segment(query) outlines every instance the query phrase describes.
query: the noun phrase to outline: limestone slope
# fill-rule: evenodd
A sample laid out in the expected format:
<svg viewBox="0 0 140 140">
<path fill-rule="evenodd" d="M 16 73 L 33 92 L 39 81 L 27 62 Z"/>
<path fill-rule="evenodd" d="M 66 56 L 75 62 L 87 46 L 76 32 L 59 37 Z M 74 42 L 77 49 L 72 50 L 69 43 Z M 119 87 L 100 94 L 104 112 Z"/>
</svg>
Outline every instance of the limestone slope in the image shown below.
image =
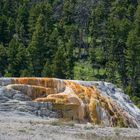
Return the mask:
<svg viewBox="0 0 140 140">
<path fill-rule="evenodd" d="M 52 104 L 52 108 L 56 111 L 56 110 L 61 112 L 61 115 L 54 115 L 56 116 L 60 116 L 64 118 L 67 118 L 80 121 L 80 122 L 87 121 L 91 122 L 95 124 L 106 126 L 110 126 L 115 127 L 115 126 L 128 127 L 139 127 L 140 110 L 134 105 L 126 94 L 124 94 L 122 90 L 114 86 L 113 84 L 104 82 L 86 81 L 63 80 L 54 78 L 0 78 L 0 96 L 4 93 L 3 89 L 10 91 L 18 91 L 20 95 L 24 95 L 25 100 L 29 99 L 33 102 L 43 102 L 43 104 L 50 103 Z M 9 91 L 9 95 L 12 100 L 15 94 Z"/>
</svg>

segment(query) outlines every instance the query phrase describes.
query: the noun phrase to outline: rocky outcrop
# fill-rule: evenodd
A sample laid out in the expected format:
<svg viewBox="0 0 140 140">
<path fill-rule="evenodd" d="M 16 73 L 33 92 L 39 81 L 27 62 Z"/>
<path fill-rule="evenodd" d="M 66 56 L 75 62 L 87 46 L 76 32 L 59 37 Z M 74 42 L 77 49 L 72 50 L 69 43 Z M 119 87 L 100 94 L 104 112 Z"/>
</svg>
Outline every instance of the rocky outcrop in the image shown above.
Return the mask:
<svg viewBox="0 0 140 140">
<path fill-rule="evenodd" d="M 6 88 L 8 87 L 1 87 L 0 90 L 0 114 L 4 113 L 13 115 L 17 115 L 29 117 L 32 116 L 45 117 L 54 118 L 58 118 L 62 117 L 61 114 L 61 112 L 53 109 L 52 103 L 49 102 L 47 103 L 33 102 L 31 98 L 23 93 L 23 92 L 17 90 Z"/>
<path fill-rule="evenodd" d="M 10 109 L 15 103 L 22 110 L 26 110 L 25 112 L 36 114 L 41 114 L 45 116 L 68 118 L 82 122 L 88 121 L 98 125 L 109 126 L 116 127 L 114 126 L 129 127 L 138 127 L 139 125 L 140 111 L 130 100 L 128 96 L 123 93 L 123 91 L 118 88 L 116 88 L 113 84 L 104 82 L 88 82 L 82 81 L 64 80 L 52 78 L 0 78 L 0 86 L 2 86 L 0 89 L 0 106 L 6 106 L 10 103 Z M 13 108 L 13 110 L 18 110 L 17 108 Z M 18 103 L 13 102 L 16 100 Z M 39 111 L 41 113 L 35 113 Z M 23 101 L 27 101 L 25 102 L 22 104 Z M 49 107 L 51 103 L 51 108 Z M 19 102 L 20 99 L 20 104 Z"/>
</svg>

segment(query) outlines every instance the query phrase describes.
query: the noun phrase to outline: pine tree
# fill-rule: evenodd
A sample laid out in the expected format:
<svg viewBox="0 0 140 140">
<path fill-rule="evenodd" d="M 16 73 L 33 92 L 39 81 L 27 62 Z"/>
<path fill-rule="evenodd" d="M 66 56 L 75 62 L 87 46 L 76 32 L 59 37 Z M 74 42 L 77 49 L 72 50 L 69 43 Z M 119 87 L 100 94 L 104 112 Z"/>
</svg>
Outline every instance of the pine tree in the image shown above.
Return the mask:
<svg viewBox="0 0 140 140">
<path fill-rule="evenodd" d="M 112 2 L 110 16 L 109 14 L 108 25 L 108 42 L 107 53 L 109 54 L 107 59 L 108 61 L 106 65 L 107 70 L 107 74 L 109 78 L 110 81 L 116 83 L 120 85 L 122 85 L 123 88 L 125 88 L 127 84 L 126 67 L 126 63 L 125 56 L 126 46 L 127 36 L 131 28 L 131 24 L 133 19 L 132 14 L 133 8 L 134 6 L 132 2 L 127 0 L 123 0 L 125 1 L 116 1 Z"/>
<path fill-rule="evenodd" d="M 2 0 L 0 2 L 0 16 L 4 15 L 3 14 L 3 9 L 4 1 Z"/>
<path fill-rule="evenodd" d="M 29 11 L 29 19 L 28 24 L 29 30 L 28 28 L 29 32 L 29 38 L 31 39 L 33 34 L 35 31 L 36 23 L 39 16 L 41 14 L 40 9 L 40 5 L 32 5 L 32 6 Z"/>
<path fill-rule="evenodd" d="M 0 76 L 4 76 L 4 73 L 7 66 L 7 54 L 6 49 L 1 43 L 0 45 Z"/>
<path fill-rule="evenodd" d="M 4 1 L 3 10 L 3 14 L 7 16 L 8 17 L 15 18 L 16 16 L 16 14 L 17 10 L 16 12 L 17 8 L 18 4 L 17 5 L 18 1 L 12 0 L 7 0 L 9 1 Z"/>
<path fill-rule="evenodd" d="M 7 17 L 5 16 L 0 16 L 0 42 L 2 42 L 6 47 L 8 45 L 9 41 L 9 33 L 10 31 L 9 30 Z"/>
<path fill-rule="evenodd" d="M 6 73 L 6 75 L 15 76 L 20 76 L 21 72 L 24 70 L 28 67 L 28 60 L 26 56 L 27 52 L 26 54 L 26 50 L 22 43 L 20 41 L 17 35 L 14 35 L 12 40 L 10 41 L 9 46 L 7 53 L 8 57 L 8 67 Z"/>
<path fill-rule="evenodd" d="M 48 61 L 47 60 L 44 66 L 42 71 L 41 76 L 46 77 L 53 77 L 53 70 L 52 63 L 51 63 Z"/>
<path fill-rule="evenodd" d="M 49 39 L 47 43 L 48 48 L 47 55 L 48 56 L 50 56 L 46 58 L 46 62 L 42 71 L 42 76 L 52 77 L 52 72 L 53 74 L 52 67 L 53 60 L 57 51 L 58 45 L 58 43 L 59 33 L 57 28 L 56 27 L 50 35 L 49 34 Z"/>
<path fill-rule="evenodd" d="M 90 44 L 89 53 L 89 59 L 92 64 L 93 70 L 98 72 L 94 74 L 95 79 L 96 78 L 106 78 L 105 72 L 103 76 L 100 75 L 100 70 L 103 71 L 105 71 L 106 60 L 108 55 L 107 50 L 107 41 L 108 43 L 107 34 L 107 26 L 108 18 L 111 2 L 107 0 L 108 1 L 103 0 L 101 1 L 96 2 L 92 9 L 90 18 L 88 30 L 89 30 L 88 38 L 90 39 L 89 46 Z"/>
<path fill-rule="evenodd" d="M 65 79 L 66 78 L 67 66 L 67 60 L 65 51 L 65 47 L 63 42 L 60 38 L 58 44 L 58 49 L 53 60 L 52 68 L 53 72 L 53 76 L 59 78 Z"/>
<path fill-rule="evenodd" d="M 69 40 L 66 44 L 66 61 L 65 59 L 67 67 L 66 71 L 67 69 L 66 74 L 66 78 L 73 79 L 74 77 L 74 55 L 73 57 L 74 43 L 71 41 L 73 40 Z"/>
<path fill-rule="evenodd" d="M 21 40 L 26 47 L 27 45 L 29 40 L 28 33 L 29 35 L 28 30 L 28 19 L 29 15 L 28 10 L 28 4 L 24 3 L 22 6 L 21 4 L 18 10 L 18 14 L 16 22 L 16 26 L 15 29 L 16 27 L 16 32 Z"/>
<path fill-rule="evenodd" d="M 76 2 L 75 0 L 66 0 L 64 1 L 63 12 L 63 19 L 62 19 L 65 24 L 70 25 L 75 23 L 74 18 L 75 15 L 74 10 Z"/>
<path fill-rule="evenodd" d="M 35 29 L 35 33 L 34 31 L 31 42 L 29 45 L 28 49 L 32 62 L 34 71 L 34 75 L 37 76 L 41 76 L 41 72 L 46 62 L 46 58 L 50 56 L 47 56 L 47 54 L 49 50 L 47 47 L 46 41 L 47 37 L 46 26 L 45 18 L 44 15 L 41 14 L 38 18 Z"/>
<path fill-rule="evenodd" d="M 36 28 L 36 24 L 38 20 L 38 19 L 41 14 L 44 15 L 47 20 L 46 21 L 46 26 L 50 31 L 51 34 L 51 30 L 53 26 L 52 27 L 53 23 L 52 13 L 53 15 L 52 10 L 52 9 L 51 5 L 47 2 L 41 2 L 43 3 L 39 3 L 35 5 L 34 3 L 29 11 L 29 19 L 28 23 L 29 31 L 29 38 L 31 39 L 33 35 L 33 33 L 34 33 L 36 29 L 35 26 Z"/>
<path fill-rule="evenodd" d="M 139 91 L 140 81 L 140 77 L 139 79 L 140 75 L 140 3 L 137 8 L 137 10 L 135 16 L 135 20 L 133 24 L 133 27 L 128 36 L 127 43 L 126 57 L 127 65 L 127 71 L 128 81 L 128 85 L 127 90 L 129 90 L 128 92 L 132 95 L 138 95 L 140 98 L 139 94 L 140 90 Z"/>
</svg>

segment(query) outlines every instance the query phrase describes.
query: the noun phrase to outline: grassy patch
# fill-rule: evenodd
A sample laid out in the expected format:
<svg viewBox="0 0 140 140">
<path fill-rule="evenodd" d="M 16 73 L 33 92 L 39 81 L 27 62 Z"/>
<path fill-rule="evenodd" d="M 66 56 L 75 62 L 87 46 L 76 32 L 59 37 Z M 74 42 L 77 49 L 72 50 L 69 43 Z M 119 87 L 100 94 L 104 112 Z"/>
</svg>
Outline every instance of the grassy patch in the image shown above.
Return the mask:
<svg viewBox="0 0 140 140">
<path fill-rule="evenodd" d="M 70 121 L 59 119 L 60 120 L 56 120 L 49 123 L 50 125 L 57 126 L 69 126 L 74 127 L 75 126 L 75 122 L 74 121 Z"/>
</svg>

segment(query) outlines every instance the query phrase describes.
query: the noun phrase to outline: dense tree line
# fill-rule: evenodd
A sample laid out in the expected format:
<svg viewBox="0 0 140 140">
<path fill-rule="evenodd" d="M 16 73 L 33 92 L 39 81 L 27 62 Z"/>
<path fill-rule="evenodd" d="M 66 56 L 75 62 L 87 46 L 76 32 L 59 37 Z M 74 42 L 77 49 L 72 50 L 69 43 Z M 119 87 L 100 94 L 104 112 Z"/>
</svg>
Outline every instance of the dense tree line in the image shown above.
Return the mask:
<svg viewBox="0 0 140 140">
<path fill-rule="evenodd" d="M 5 77 L 10 76 L 14 76 L 18 77 L 23 76 L 40 76 L 88 80 L 103 80 L 111 82 L 123 88 L 132 98 L 138 104 L 140 104 L 140 4 L 139 0 L 83 0 L 1 0 L 0 3 L 0 75 Z"/>
</svg>

